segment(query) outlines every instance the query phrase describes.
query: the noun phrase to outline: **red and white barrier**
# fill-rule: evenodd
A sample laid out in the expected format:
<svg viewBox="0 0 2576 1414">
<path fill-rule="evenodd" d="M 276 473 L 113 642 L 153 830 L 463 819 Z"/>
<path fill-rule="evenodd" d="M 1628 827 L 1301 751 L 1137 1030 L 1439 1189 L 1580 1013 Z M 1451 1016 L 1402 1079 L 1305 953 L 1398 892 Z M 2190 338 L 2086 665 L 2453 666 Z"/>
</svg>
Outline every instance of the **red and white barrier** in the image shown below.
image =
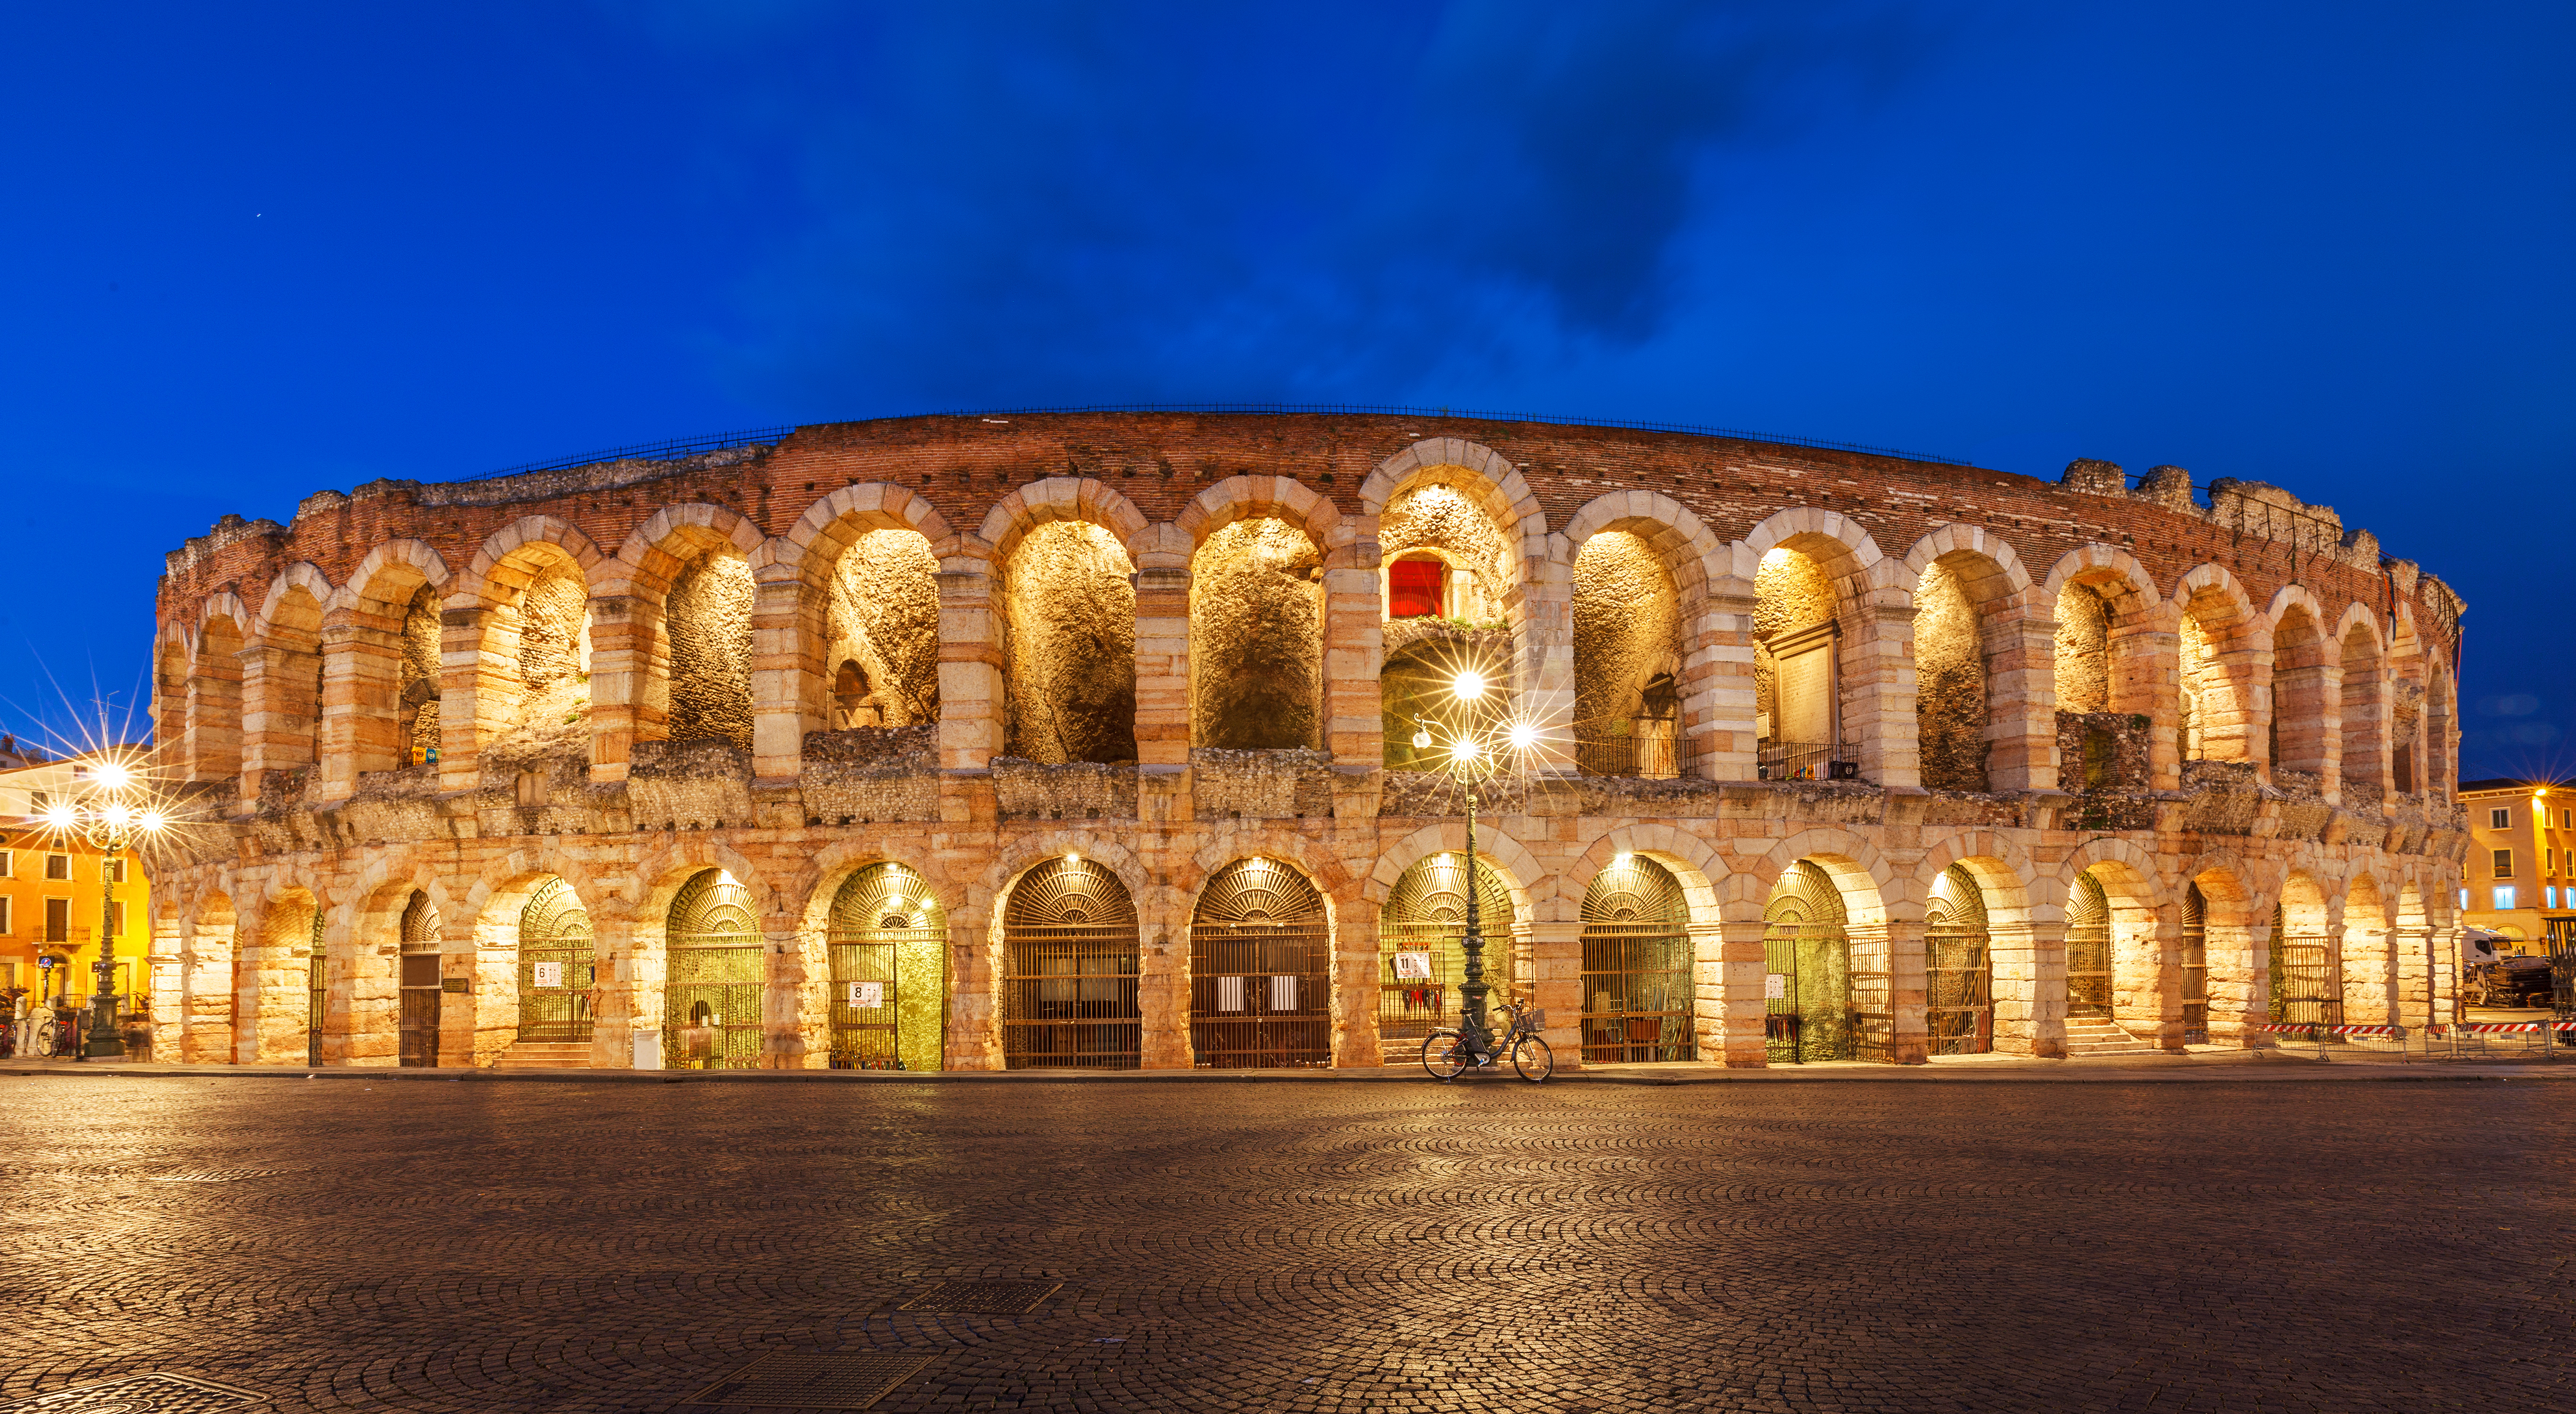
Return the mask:
<svg viewBox="0 0 2576 1414">
<path fill-rule="evenodd" d="M 2393 1025 L 2338 1024 L 2328 1025 L 2297 1023 L 2270 1023 L 2258 1028 L 2265 1033 L 2307 1035 L 2318 1034 L 2402 1037 L 2407 1033 L 2405 1028 Z"/>
<path fill-rule="evenodd" d="M 2457 1030 L 2465 1034 L 2537 1034 L 2554 1023 L 2539 1022 L 2468 1022 L 2455 1024 Z M 2576 1031 L 2576 1023 L 2560 1022 L 2554 1024 L 2556 1029 L 2562 1032 Z M 2442 1026 L 2433 1026 L 2430 1033 L 2437 1036 L 2445 1034 Z"/>
</svg>

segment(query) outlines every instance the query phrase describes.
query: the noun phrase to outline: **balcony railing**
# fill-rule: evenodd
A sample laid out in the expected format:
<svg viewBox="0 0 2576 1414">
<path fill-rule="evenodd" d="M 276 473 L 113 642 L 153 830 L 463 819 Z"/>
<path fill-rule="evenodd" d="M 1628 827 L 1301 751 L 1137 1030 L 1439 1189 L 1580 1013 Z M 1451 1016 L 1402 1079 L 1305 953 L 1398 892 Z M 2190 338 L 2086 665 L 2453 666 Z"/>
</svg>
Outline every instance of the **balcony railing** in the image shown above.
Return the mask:
<svg viewBox="0 0 2576 1414">
<path fill-rule="evenodd" d="M 1858 762 L 1838 758 L 1840 748 L 1836 744 L 1764 741 L 1757 748 L 1758 778 L 1768 781 L 1815 780 L 1857 780 Z"/>
<path fill-rule="evenodd" d="M 1646 779 L 1672 779 L 1694 774 L 1697 752 L 1691 740 L 1680 732 L 1673 718 L 1634 718 L 1629 735 L 1596 735 L 1577 729 L 1574 754 L 1578 768 L 1584 775 Z"/>
</svg>

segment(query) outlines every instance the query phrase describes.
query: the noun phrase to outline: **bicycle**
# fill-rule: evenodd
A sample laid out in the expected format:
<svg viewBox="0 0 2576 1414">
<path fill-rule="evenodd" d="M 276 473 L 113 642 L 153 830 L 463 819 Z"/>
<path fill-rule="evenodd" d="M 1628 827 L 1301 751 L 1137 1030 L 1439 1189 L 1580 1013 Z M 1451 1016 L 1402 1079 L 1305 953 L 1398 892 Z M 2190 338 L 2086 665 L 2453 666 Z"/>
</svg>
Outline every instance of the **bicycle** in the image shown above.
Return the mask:
<svg viewBox="0 0 2576 1414">
<path fill-rule="evenodd" d="M 1508 1055 L 1518 1075 L 1532 1083 L 1542 1083 L 1553 1071 L 1552 1051 L 1540 1033 L 1546 1023 L 1546 1013 L 1519 1000 L 1505 1000 L 1499 1008 L 1509 1017 L 1509 1024 L 1491 1051 L 1478 1053 L 1468 1046 L 1462 1033 L 1453 1027 L 1435 1030 L 1425 1039 L 1422 1050 L 1423 1066 L 1433 1078 L 1446 1082 L 1465 1072 L 1471 1066 L 1492 1066 Z"/>
</svg>

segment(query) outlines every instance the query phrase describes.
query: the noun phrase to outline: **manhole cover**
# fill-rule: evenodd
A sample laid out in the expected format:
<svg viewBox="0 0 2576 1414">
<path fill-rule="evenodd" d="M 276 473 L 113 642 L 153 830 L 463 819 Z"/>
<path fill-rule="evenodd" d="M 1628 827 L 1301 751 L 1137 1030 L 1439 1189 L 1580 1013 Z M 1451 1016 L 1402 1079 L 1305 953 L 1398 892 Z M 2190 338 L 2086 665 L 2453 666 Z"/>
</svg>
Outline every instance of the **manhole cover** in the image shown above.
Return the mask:
<svg viewBox="0 0 2576 1414">
<path fill-rule="evenodd" d="M 0 1414 L 199 1414 L 266 1402 L 266 1397 L 254 1392 L 167 1373 L 151 1373 L 72 1387 L 0 1406 Z"/>
<path fill-rule="evenodd" d="M 863 1352 L 778 1351 L 762 1356 L 691 1398 L 690 1403 L 700 1405 L 838 1410 L 865 1410 L 928 1363 L 930 1356 Z"/>
<path fill-rule="evenodd" d="M 153 1176 L 145 1181 L 164 1183 L 220 1183 L 279 1176 L 286 1172 L 282 1170 L 252 1169 L 218 1169 Z"/>
<path fill-rule="evenodd" d="M 942 1283 L 896 1308 L 940 1313 L 1013 1315 L 1027 1313 L 1048 1296 L 1060 1289 L 1062 1284 L 1027 1281 L 959 1281 Z"/>
</svg>

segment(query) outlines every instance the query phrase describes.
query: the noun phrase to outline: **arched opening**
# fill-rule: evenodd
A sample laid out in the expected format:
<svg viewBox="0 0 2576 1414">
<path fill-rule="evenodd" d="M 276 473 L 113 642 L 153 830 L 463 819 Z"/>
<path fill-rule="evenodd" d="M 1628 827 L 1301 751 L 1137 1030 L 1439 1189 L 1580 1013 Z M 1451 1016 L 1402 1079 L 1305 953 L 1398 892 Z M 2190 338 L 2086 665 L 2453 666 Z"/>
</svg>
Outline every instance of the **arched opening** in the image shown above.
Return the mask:
<svg viewBox="0 0 2576 1414">
<path fill-rule="evenodd" d="M 1141 1064 L 1138 919 L 1131 895 L 1115 873 L 1094 861 L 1068 855 L 1033 867 L 1013 886 L 1004 914 L 1003 1039 L 1006 1069 L 1062 1067 L 1133 1069 Z"/>
<path fill-rule="evenodd" d="M 2400 1025 L 2388 920 L 2380 889 L 2370 875 L 2356 875 L 2347 894 L 2340 954 L 2345 1019 L 2358 1024 Z"/>
<path fill-rule="evenodd" d="M 261 952 L 252 981 L 251 1063 L 264 1064 L 311 1063 L 316 1040 L 313 1010 L 314 973 L 318 965 L 315 948 L 321 925 L 315 896 L 299 887 L 283 892 L 269 907 L 262 928 Z"/>
<path fill-rule="evenodd" d="M 1759 775 L 1765 780 L 1820 779 L 1833 775 L 1832 764 L 1841 760 L 1838 603 L 1833 582 L 1816 560 L 1797 550 L 1777 546 L 1764 553 L 1757 569 L 1754 655 Z"/>
<path fill-rule="evenodd" d="M 2086 583 L 2069 582 L 2058 593 L 2054 660 L 2054 690 L 2059 712 L 2080 715 L 2111 711 L 2110 633 L 2112 616 L 2110 603 L 2096 590 Z"/>
<path fill-rule="evenodd" d="M 559 546 L 541 541 L 520 546 L 492 568 L 485 578 L 494 599 L 486 613 L 481 667 L 475 683 L 479 765 L 487 779 L 505 778 L 546 758 L 563 758 L 574 775 L 586 770 L 589 755 L 591 647 L 587 583 L 579 563 Z"/>
<path fill-rule="evenodd" d="M 1324 899 L 1314 885 L 1295 869 L 1277 860 L 1250 857 L 1227 866 L 1210 879 L 1197 902 L 1190 933 L 1191 1031 L 1194 1064 L 1200 1068 L 1323 1067 L 1330 1063 L 1330 940 Z"/>
<path fill-rule="evenodd" d="M 301 584 L 290 586 L 276 599 L 244 681 L 245 717 L 244 765 L 264 771 L 300 772 L 318 762 L 323 690 L 320 633 L 323 605 Z M 263 779 L 244 782 L 242 794 L 248 800 L 291 788 L 287 782 Z"/>
<path fill-rule="evenodd" d="M 1993 1051 L 1995 1010 L 1991 939 L 1981 886 L 1964 865 L 1952 864 L 1937 878 L 1926 905 L 1927 1049 L 1931 1055 L 1985 1054 Z"/>
<path fill-rule="evenodd" d="M 1200 747 L 1243 750 L 1320 748 L 1322 740 L 1322 554 L 1303 530 L 1280 519 L 1238 520 L 1215 531 L 1199 546 L 1192 563 L 1189 618 L 1194 744 Z"/>
<path fill-rule="evenodd" d="M 2090 869 L 2077 876 L 2066 909 L 2065 950 L 2069 1018 L 2112 1019 L 2115 984 L 2112 950 L 2112 923 L 2108 893 Z"/>
<path fill-rule="evenodd" d="M 1856 953 L 1850 932 L 1847 904 L 1830 874 L 1814 860 L 1799 860 L 1784 871 L 1765 907 L 1766 997 L 1766 1051 L 1773 1063 L 1855 1059 L 1890 1060 L 1893 1025 L 1883 947 L 1865 957 Z"/>
<path fill-rule="evenodd" d="M 2061 788 L 2090 795 L 2151 790 L 2157 773 L 2152 730 L 2166 670 L 2159 656 L 2165 632 L 2149 609 L 2146 593 L 2116 568 L 2095 566 L 2066 581 L 2057 595 L 2054 681 L 2057 706 L 2058 779 Z"/>
<path fill-rule="evenodd" d="M 889 861 L 864 867 L 847 877 L 834 896 L 827 923 L 831 991 L 829 1065 L 837 1069 L 936 1071 L 943 1067 L 947 996 L 946 973 L 947 919 L 929 884 L 907 866 Z"/>
<path fill-rule="evenodd" d="M 316 1067 L 323 1066 L 331 981 L 326 942 L 326 913 L 317 906 L 312 910 L 310 939 L 305 972 L 306 988 L 306 1065 Z"/>
<path fill-rule="evenodd" d="M 1988 632 L 1988 620 L 2005 607 L 2011 592 L 2000 566 L 1982 555 L 1956 550 L 1925 566 L 1916 583 L 1913 634 L 1916 675 L 1915 703 L 1920 781 L 1925 788 L 1980 793 L 1990 790 L 1990 744 L 2003 731 L 1989 690 L 1991 661 L 2004 635 Z"/>
<path fill-rule="evenodd" d="M 185 956 L 185 1006 L 180 1054 L 184 1061 L 238 1063 L 239 958 L 237 948 L 237 915 L 228 895 L 216 892 L 197 904 Z"/>
<path fill-rule="evenodd" d="M 1580 908 L 1582 968 L 1582 1060 L 1587 1064 L 1696 1060 L 1695 971 L 1688 902 L 1679 879 L 1659 862 L 1634 854 L 1621 854 L 1588 887 Z"/>
<path fill-rule="evenodd" d="M 1137 760 L 1134 717 L 1136 700 L 1134 569 L 1122 545 L 1105 528 L 1086 522 L 1058 521 L 1039 526 L 1023 537 L 1006 566 L 1002 597 L 1006 660 L 1005 754 L 1043 763 L 1095 762 L 1124 763 Z"/>
<path fill-rule="evenodd" d="M 2400 794 L 2416 794 L 2425 788 L 2423 777 L 2426 691 L 2424 655 L 2408 617 L 2398 616 L 2389 658 L 2394 680 L 2390 691 L 2390 789 Z"/>
<path fill-rule="evenodd" d="M 2187 887 L 2183 901 L 2179 938 L 2180 1006 L 2183 1041 L 2187 1045 L 2211 1042 L 2207 951 L 2208 902 L 2197 881 Z"/>
<path fill-rule="evenodd" d="M 1470 672 L 1487 683 L 1501 683 L 1507 675 L 1508 641 L 1504 629 L 1462 629 L 1441 621 L 1421 620 L 1392 625 L 1380 676 L 1384 765 L 1394 770 L 1437 770 L 1443 762 L 1436 732 L 1432 746 L 1416 746 L 1415 737 L 1424 722 L 1444 723 L 1471 732 L 1489 732 L 1502 721 L 1509 697 L 1504 692 L 1488 691 L 1472 702 L 1460 703 L 1453 688 L 1459 673 Z"/>
<path fill-rule="evenodd" d="M 154 661 L 154 710 L 156 743 L 169 766 L 194 780 L 194 762 L 188 747 L 189 687 L 188 648 L 174 637 L 159 644 Z"/>
<path fill-rule="evenodd" d="M 2421 757 L 2424 787 L 2438 803 L 2446 805 L 2453 803 L 2457 727 L 2450 678 L 2443 665 L 2437 662 L 2431 666 L 2426 696 L 2424 753 Z"/>
<path fill-rule="evenodd" d="M 668 911 L 663 1047 L 666 1068 L 749 1069 L 758 1067 L 762 1056 L 763 946 L 757 909 L 748 889 L 723 869 L 703 869 L 682 884 Z"/>
<path fill-rule="evenodd" d="M 1379 1028 L 1384 1060 L 1401 1064 L 1417 1059 L 1422 1041 L 1435 1029 L 1453 1023 L 1463 1000 L 1458 990 L 1465 980 L 1465 940 L 1470 869 L 1463 852 L 1440 852 L 1418 860 L 1397 879 L 1380 911 L 1379 936 L 1380 959 Z M 1480 859 L 1472 870 L 1484 976 L 1493 997 L 1507 996 L 1514 977 L 1518 938 L 1516 912 L 1508 883 L 1490 864 Z"/>
<path fill-rule="evenodd" d="M 517 929 L 518 1042 L 563 1046 L 588 1045 L 593 1036 L 596 966 L 590 918 L 573 889 L 559 877 L 549 876 L 535 884 L 519 917 Z"/>
<path fill-rule="evenodd" d="M 1683 663 L 1679 601 L 1674 580 L 1658 554 L 1639 536 L 1625 531 L 1607 530 L 1590 535 L 1574 559 L 1572 601 L 1575 755 L 1580 770 L 1595 775 L 1669 779 L 1686 773 L 1679 687 Z"/>
<path fill-rule="evenodd" d="M 753 717 L 750 677 L 754 583 L 746 557 L 726 545 L 701 551 L 673 580 L 666 600 L 665 631 L 668 647 L 668 674 L 656 681 L 657 695 L 664 698 L 665 738 L 671 742 L 722 741 L 747 754 L 752 749 Z"/>
<path fill-rule="evenodd" d="M 238 777 L 242 769 L 243 717 L 241 656 L 244 638 L 239 626 L 226 616 L 210 616 L 202 626 L 188 685 L 189 699 L 188 716 L 192 780 L 218 781 Z"/>
<path fill-rule="evenodd" d="M 1438 617 L 1473 625 L 1505 625 L 1517 560 L 1504 532 L 1487 510 L 1453 484 L 1428 481 L 1391 497 L 1380 520 L 1379 548 L 1390 569 L 1386 588 L 1388 618 Z M 1397 612 L 1396 589 L 1399 574 L 1413 589 L 1402 607 L 1411 612 Z M 1393 566 L 1413 566 L 1397 572 Z M 1436 586 L 1437 604 L 1430 596 Z"/>
<path fill-rule="evenodd" d="M 436 1067 L 440 1062 L 442 932 L 439 916 L 427 893 L 415 890 L 408 896 L 399 923 L 399 964 L 398 1065 L 406 1067 Z"/>
<path fill-rule="evenodd" d="M 423 582 L 405 605 L 401 622 L 394 762 L 363 769 L 394 769 L 436 761 L 440 718 L 440 671 L 441 655 L 439 599 L 436 587 Z"/>
<path fill-rule="evenodd" d="M 925 537 L 914 529 L 879 528 L 859 534 L 834 561 L 825 602 L 826 641 L 823 661 L 831 672 L 829 729 L 909 728 L 938 720 L 939 605 L 936 578 L 938 564 Z"/>
<path fill-rule="evenodd" d="M 2187 610 L 2181 621 L 2179 637 L 2180 675 L 2178 697 L 2178 734 L 2183 761 L 2237 759 L 2220 746 L 2222 716 L 2229 727 L 2237 725 L 2233 693 L 2208 631 L 2198 614 Z"/>
<path fill-rule="evenodd" d="M 2349 807 L 2376 810 L 2384 800 L 2387 783 L 2385 740 L 2385 677 L 2377 640 L 2367 624 L 2356 623 L 2345 635 L 2341 646 L 2340 721 L 2340 781 L 2342 802 Z"/>
<path fill-rule="evenodd" d="M 2325 900 L 2314 881 L 2301 874 L 2290 877 L 2272 915 L 2272 944 L 2269 954 L 2269 1021 L 2297 1025 L 2335 1025 L 2341 1023 L 2340 976 L 2330 952 Z"/>
<path fill-rule="evenodd" d="M 2329 763 L 2328 742 L 2336 740 L 2340 699 L 2328 700 L 2326 643 L 2314 618 L 2302 604 L 2287 605 L 2274 632 L 2274 662 L 2267 749 L 2276 786 L 2311 791 L 2321 789 Z"/>
</svg>

